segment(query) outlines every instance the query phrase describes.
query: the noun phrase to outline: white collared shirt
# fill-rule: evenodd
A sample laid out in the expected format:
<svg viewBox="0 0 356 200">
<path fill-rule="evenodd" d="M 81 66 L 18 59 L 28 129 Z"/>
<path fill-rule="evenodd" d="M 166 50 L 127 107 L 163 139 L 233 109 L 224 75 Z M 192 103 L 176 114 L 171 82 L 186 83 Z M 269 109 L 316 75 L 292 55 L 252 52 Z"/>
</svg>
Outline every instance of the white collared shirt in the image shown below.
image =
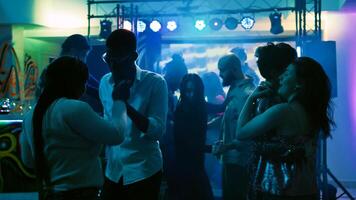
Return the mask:
<svg viewBox="0 0 356 200">
<path fill-rule="evenodd" d="M 137 71 L 136 78 L 130 92 L 130 97 L 127 102 L 139 112 L 149 119 L 149 125 L 147 133 L 143 133 L 136 128 L 130 118 L 128 118 L 126 134 L 124 142 L 120 145 L 108 146 L 106 150 L 107 163 L 105 175 L 109 180 L 116 182 L 123 176 L 123 181 L 124 185 L 130 184 L 148 178 L 162 169 L 162 155 L 159 146 L 158 140 L 165 131 L 166 118 L 168 106 L 168 101 L 167 86 L 165 80 L 159 75 L 136 67 Z M 104 75 L 100 82 L 99 93 L 104 109 L 104 117 L 111 121 L 111 111 L 113 103 L 112 96 L 113 86 L 111 73 Z"/>
</svg>

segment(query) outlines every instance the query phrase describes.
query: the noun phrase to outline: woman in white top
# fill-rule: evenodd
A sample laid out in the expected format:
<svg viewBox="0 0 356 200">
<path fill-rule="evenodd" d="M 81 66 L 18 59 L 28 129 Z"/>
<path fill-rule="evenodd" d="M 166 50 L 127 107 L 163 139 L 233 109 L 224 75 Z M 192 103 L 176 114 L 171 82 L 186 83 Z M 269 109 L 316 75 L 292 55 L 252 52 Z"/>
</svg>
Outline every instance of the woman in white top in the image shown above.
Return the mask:
<svg viewBox="0 0 356 200">
<path fill-rule="evenodd" d="M 28 113 L 25 118 L 23 124 L 23 132 L 21 135 L 21 153 L 23 161 L 28 167 L 35 168 L 36 174 L 39 180 L 40 188 L 40 198 L 53 200 L 80 199 L 92 200 L 97 198 L 98 194 L 98 189 L 103 185 L 103 177 L 101 163 L 99 156 L 102 144 L 113 145 L 119 144 L 123 141 L 127 118 L 126 113 L 126 107 L 119 94 L 120 86 L 114 87 L 113 96 L 114 102 L 112 112 L 113 120 L 110 122 L 105 120 L 95 113 L 87 103 L 78 100 L 85 91 L 85 85 L 88 78 L 88 70 L 85 64 L 79 60 L 75 58 L 65 56 L 57 59 L 48 66 L 45 76 L 45 86 L 41 95 L 33 112 Z"/>
<path fill-rule="evenodd" d="M 311 58 L 305 57 L 301 57 L 288 66 L 287 70 L 280 76 L 280 84 L 278 92 L 285 103 L 277 104 L 269 108 L 263 113 L 254 117 L 251 114 L 254 109 L 256 99 L 271 94 L 271 90 L 268 84 L 264 84 L 256 89 L 246 102 L 238 121 L 237 136 L 238 140 L 251 140 L 257 137 L 264 136 L 263 145 L 260 149 L 259 159 L 253 185 L 258 195 L 257 199 L 266 200 L 281 200 L 285 199 L 304 200 L 318 199 L 318 192 L 316 180 L 316 145 L 319 132 L 322 131 L 324 137 L 329 136 L 331 127 L 334 123 L 331 116 L 330 103 L 330 83 L 328 78 L 321 65 Z"/>
</svg>

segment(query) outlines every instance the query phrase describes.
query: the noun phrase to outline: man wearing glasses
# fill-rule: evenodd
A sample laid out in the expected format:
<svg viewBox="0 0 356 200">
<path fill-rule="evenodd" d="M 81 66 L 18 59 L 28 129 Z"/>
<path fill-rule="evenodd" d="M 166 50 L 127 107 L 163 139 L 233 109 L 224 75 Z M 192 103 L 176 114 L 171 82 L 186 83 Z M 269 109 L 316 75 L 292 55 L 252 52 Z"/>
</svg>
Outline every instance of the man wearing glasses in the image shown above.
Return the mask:
<svg viewBox="0 0 356 200">
<path fill-rule="evenodd" d="M 105 74 L 100 83 L 99 92 L 100 98 L 104 107 L 104 118 L 111 120 L 111 111 L 113 102 L 112 97 L 113 86 L 118 88 L 120 98 L 126 102 L 127 112 L 129 118 L 124 142 L 120 145 L 112 146 L 108 146 L 106 150 L 107 163 L 105 175 L 106 177 L 103 189 L 102 196 L 104 200 L 119 199 L 137 200 L 138 199 L 158 199 L 162 173 L 162 155 L 159 147 L 158 140 L 164 132 L 168 105 L 167 104 L 167 87 L 163 78 L 159 75 L 139 68 L 135 62 L 138 56 L 136 49 L 136 39 L 135 34 L 130 31 L 123 29 L 118 29 L 111 33 L 106 42 L 107 51 L 103 56 L 104 61 L 108 64 L 111 73 Z"/>
</svg>

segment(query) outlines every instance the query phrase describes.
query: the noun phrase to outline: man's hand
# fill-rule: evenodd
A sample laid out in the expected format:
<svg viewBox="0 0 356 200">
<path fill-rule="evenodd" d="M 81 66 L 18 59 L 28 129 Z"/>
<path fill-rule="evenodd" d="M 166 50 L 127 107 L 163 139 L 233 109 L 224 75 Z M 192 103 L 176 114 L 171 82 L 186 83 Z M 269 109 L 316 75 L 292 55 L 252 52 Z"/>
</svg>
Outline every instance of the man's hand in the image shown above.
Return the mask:
<svg viewBox="0 0 356 200">
<path fill-rule="evenodd" d="M 113 88 L 112 96 L 113 100 L 118 100 L 127 101 L 129 99 L 130 95 L 130 89 L 132 85 L 132 81 L 128 80 L 123 80 L 116 84 L 114 86 L 114 90 Z"/>
<path fill-rule="evenodd" d="M 212 154 L 215 155 L 219 160 L 220 155 L 221 157 L 222 151 L 223 141 L 221 140 L 217 141 L 213 144 L 215 145 L 212 145 Z"/>
</svg>

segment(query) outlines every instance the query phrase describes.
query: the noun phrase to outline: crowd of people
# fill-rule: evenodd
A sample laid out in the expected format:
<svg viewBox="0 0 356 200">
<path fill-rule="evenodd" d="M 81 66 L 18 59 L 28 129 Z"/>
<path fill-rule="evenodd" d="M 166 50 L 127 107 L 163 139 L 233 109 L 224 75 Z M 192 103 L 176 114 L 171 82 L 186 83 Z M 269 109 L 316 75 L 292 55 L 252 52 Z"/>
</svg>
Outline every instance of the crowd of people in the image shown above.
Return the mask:
<svg viewBox="0 0 356 200">
<path fill-rule="evenodd" d="M 330 104 L 330 82 L 321 65 L 310 57 L 297 57 L 296 49 L 285 43 L 269 44 L 257 48 L 255 54 L 259 71 L 265 81 L 260 82 L 257 76 L 249 71 L 243 49 L 235 49 L 219 59 L 217 66 L 223 87 L 230 86 L 227 94 L 220 88 L 209 90 L 220 84 L 217 75 L 211 72 L 201 76 L 189 73 L 181 55 L 176 54 L 163 70 L 163 75 L 142 69 L 135 63 L 138 57 L 135 33 L 124 29 L 119 29 L 112 32 L 106 40 L 106 50 L 102 58 L 109 67 L 110 72 L 101 78 L 98 90 L 85 86 L 91 76 L 85 63 L 90 47 L 85 37 L 77 34 L 68 37 L 62 46 L 63 52 L 43 72 L 38 88 L 38 99 L 34 109 L 25 116 L 23 123 L 23 132 L 20 137 L 22 160 L 26 166 L 35 169 L 41 200 L 112 200 L 116 199 L 133 200 L 143 199 L 160 200 L 161 182 L 165 181 L 168 187 L 164 198 L 172 200 L 214 200 L 214 195 L 205 164 L 205 158 L 207 153 L 222 162 L 222 200 L 280 200 L 284 199 L 305 200 L 319 199 L 316 176 L 316 157 L 317 139 L 320 133 L 328 137 L 334 124 Z M 220 127 L 214 142 L 209 141 L 209 127 Z M 101 109 L 93 111 L 94 103 L 101 102 Z M 180 93 L 179 99 L 174 94 L 178 89 Z M 103 115 L 98 114 L 102 109 Z"/>
</svg>

